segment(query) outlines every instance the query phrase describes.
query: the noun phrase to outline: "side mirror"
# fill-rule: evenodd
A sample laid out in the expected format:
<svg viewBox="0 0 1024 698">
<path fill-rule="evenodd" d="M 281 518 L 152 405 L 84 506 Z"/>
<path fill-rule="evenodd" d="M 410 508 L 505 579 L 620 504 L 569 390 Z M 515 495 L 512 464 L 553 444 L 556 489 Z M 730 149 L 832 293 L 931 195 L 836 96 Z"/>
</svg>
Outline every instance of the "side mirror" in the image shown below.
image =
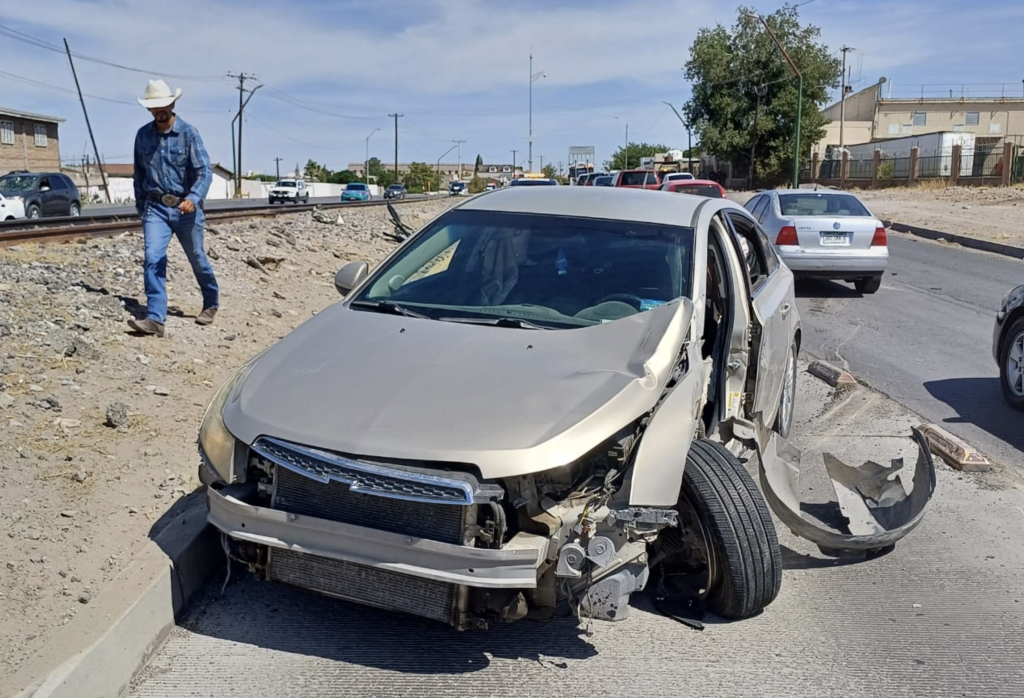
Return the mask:
<svg viewBox="0 0 1024 698">
<path fill-rule="evenodd" d="M 368 273 L 368 265 L 366 262 L 354 261 L 347 264 L 338 271 L 335 276 L 335 285 L 339 293 L 343 296 L 347 295 L 351 290 L 361 283 Z"/>
<path fill-rule="evenodd" d="M 42 185 L 40 188 L 40 192 L 46 192 L 50 191 L 50 187 L 46 185 Z"/>
</svg>

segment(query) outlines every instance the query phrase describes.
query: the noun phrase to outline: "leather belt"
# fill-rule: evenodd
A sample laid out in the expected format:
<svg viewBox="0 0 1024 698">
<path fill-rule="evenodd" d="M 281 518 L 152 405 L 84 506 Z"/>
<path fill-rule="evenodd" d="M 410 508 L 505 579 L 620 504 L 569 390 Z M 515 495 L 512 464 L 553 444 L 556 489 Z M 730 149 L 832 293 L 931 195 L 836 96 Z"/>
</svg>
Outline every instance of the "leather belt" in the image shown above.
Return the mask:
<svg viewBox="0 0 1024 698">
<path fill-rule="evenodd" d="M 150 199 L 159 201 L 169 207 L 177 207 L 186 196 L 185 194 L 180 195 L 168 193 L 161 194 L 157 193 L 150 193 L 149 196 Z"/>
</svg>

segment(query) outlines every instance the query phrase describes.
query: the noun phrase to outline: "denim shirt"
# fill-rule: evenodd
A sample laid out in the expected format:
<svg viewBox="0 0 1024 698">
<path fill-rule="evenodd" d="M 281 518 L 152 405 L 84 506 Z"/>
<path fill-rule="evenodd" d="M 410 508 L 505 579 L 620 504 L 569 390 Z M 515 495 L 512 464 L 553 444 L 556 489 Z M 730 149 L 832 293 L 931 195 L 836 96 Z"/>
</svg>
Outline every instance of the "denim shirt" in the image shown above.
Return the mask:
<svg viewBox="0 0 1024 698">
<path fill-rule="evenodd" d="M 212 183 L 212 170 L 210 160 L 197 130 L 176 114 L 172 129 L 164 133 L 157 130 L 155 122 L 151 121 L 140 128 L 136 135 L 134 150 L 134 187 L 136 207 L 141 217 L 148 194 L 187 194 L 187 198 L 197 207 L 206 196 Z"/>
</svg>

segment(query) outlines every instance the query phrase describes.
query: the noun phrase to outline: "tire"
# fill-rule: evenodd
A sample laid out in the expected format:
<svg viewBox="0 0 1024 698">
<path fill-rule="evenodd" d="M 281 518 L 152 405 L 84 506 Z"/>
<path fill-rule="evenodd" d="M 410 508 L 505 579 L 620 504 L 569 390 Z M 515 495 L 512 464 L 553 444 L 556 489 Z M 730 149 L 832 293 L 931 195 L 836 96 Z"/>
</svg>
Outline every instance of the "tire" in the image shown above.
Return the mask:
<svg viewBox="0 0 1024 698">
<path fill-rule="evenodd" d="M 773 428 L 781 437 L 787 438 L 791 430 L 794 417 L 797 382 L 797 372 L 796 365 L 798 350 L 796 342 L 794 339 L 787 355 L 783 387 L 778 411 Z"/>
<path fill-rule="evenodd" d="M 682 487 L 681 507 L 691 507 L 704 531 L 711 562 L 706 602 L 708 609 L 727 619 L 742 619 L 758 614 L 775 599 L 781 589 L 782 573 L 782 559 L 776 532 L 766 503 L 753 480 L 741 462 L 719 443 L 705 440 L 695 440 L 687 456 Z"/>
<path fill-rule="evenodd" d="M 41 210 L 38 205 L 33 204 L 28 207 L 26 214 L 27 218 L 32 219 L 39 219 L 41 216 Z"/>
<path fill-rule="evenodd" d="M 882 275 L 876 275 L 874 276 L 857 279 L 854 283 L 857 291 L 863 294 L 873 294 L 879 290 L 882 278 Z"/>
<path fill-rule="evenodd" d="M 1016 320 L 1006 331 L 1000 347 L 999 358 L 1000 385 L 1005 399 L 1015 410 L 1024 411 L 1024 372 L 1024 340 L 1024 316 Z"/>
<path fill-rule="evenodd" d="M 275 205 L 276 201 L 275 199 L 271 198 L 269 198 L 269 205 Z"/>
<path fill-rule="evenodd" d="M 81 213 L 79 204 L 72 202 L 69 207 L 69 215 L 72 217 L 79 217 Z"/>
</svg>

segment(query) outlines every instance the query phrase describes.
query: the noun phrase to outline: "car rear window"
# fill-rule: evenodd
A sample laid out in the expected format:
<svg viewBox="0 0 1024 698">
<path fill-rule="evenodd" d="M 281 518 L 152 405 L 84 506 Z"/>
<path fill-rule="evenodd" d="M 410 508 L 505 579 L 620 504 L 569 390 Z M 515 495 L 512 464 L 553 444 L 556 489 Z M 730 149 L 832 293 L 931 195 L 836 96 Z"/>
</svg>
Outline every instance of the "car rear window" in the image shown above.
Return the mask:
<svg viewBox="0 0 1024 698">
<path fill-rule="evenodd" d="M 780 205 L 782 214 L 786 216 L 870 216 L 870 213 L 857 198 L 850 194 L 806 192 L 807 193 L 779 194 Z"/>
<path fill-rule="evenodd" d="M 677 193 L 684 193 L 703 196 L 713 198 L 723 198 L 720 190 L 717 186 L 702 184 L 697 185 L 681 183 L 674 186 L 672 190 Z"/>
<path fill-rule="evenodd" d="M 645 172 L 628 172 L 622 173 L 621 180 L 621 184 L 627 186 L 641 186 L 655 181 L 654 177 L 651 173 Z"/>
</svg>

